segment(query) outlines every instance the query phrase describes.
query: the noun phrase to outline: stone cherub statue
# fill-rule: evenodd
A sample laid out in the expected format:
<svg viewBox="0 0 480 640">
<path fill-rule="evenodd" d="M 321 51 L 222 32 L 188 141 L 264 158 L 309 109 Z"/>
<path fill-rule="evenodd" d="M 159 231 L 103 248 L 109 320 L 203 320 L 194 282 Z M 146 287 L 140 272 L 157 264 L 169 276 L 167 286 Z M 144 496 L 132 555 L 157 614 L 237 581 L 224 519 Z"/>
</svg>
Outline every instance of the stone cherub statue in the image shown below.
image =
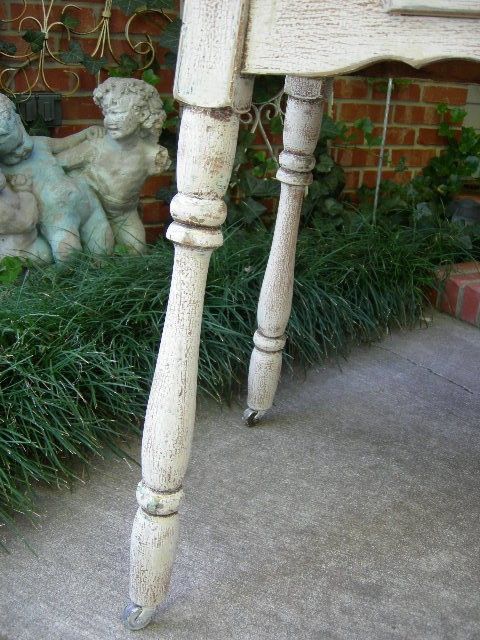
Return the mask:
<svg viewBox="0 0 480 640">
<path fill-rule="evenodd" d="M 52 254 L 49 246 L 45 239 L 38 234 L 37 226 L 39 219 L 39 213 L 36 200 L 31 191 L 31 181 L 24 175 L 11 176 L 8 182 L 4 174 L 0 172 L 0 259 L 6 256 L 15 256 L 27 258 L 36 261 L 52 262 Z"/>
<path fill-rule="evenodd" d="M 113 235 L 104 211 L 97 197 L 85 182 L 76 180 L 66 174 L 53 154 L 59 153 L 77 145 L 96 133 L 88 130 L 60 139 L 36 136 L 32 137 L 27 134 L 12 102 L 5 96 L 0 94 L 0 170 L 12 181 L 18 180 L 19 176 L 25 176 L 31 185 L 32 192 L 38 203 L 40 231 L 51 247 L 53 258 L 57 261 L 63 261 L 75 250 L 85 249 L 93 253 L 108 254 L 113 250 Z M 18 230 L 24 229 L 20 212 L 18 218 Z M 0 226 L 5 215 L 0 211 Z M 15 226 L 9 226 L 13 233 Z"/>
<path fill-rule="evenodd" d="M 52 138 L 28 135 L 11 101 L 0 93 L 0 169 L 10 181 L 19 184 L 20 175 L 27 180 L 38 206 L 40 232 L 50 246 L 54 261 L 63 261 L 75 250 L 83 249 L 96 254 L 110 254 L 115 241 L 141 253 L 145 247 L 145 232 L 137 210 L 140 191 L 146 178 L 160 173 L 170 166 L 167 150 L 157 143 L 165 117 L 162 101 L 153 87 L 141 80 L 126 78 L 109 78 L 94 91 L 94 100 L 102 108 L 104 115 L 104 127 L 91 127 L 65 138 Z M 5 228 L 3 244 L 6 250 L 10 243 L 14 247 L 26 230 L 21 213 L 15 219 L 11 219 L 11 207 L 8 211 L 0 209 L 0 229 Z M 18 236 L 7 241 L 8 234 Z"/>
<path fill-rule="evenodd" d="M 168 168 L 170 164 L 167 150 L 157 143 L 166 116 L 161 99 L 154 87 L 141 80 L 130 78 L 109 78 L 97 87 L 93 94 L 95 103 L 101 107 L 104 115 L 104 128 L 92 127 L 92 134 L 88 133 L 83 141 L 60 151 L 53 150 L 57 159 L 65 171 L 79 183 L 84 181 L 97 195 L 111 225 L 116 243 L 122 244 L 137 252 L 143 252 L 145 247 L 145 230 L 138 214 L 139 193 L 147 177 L 160 174 Z"/>
</svg>

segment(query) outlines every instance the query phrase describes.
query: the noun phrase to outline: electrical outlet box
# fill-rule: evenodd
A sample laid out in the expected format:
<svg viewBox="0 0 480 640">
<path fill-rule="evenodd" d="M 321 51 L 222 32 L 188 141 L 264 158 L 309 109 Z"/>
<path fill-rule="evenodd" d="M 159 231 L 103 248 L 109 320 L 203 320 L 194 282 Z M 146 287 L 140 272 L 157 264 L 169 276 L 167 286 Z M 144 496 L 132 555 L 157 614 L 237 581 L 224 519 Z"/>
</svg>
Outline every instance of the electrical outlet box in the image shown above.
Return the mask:
<svg viewBox="0 0 480 640">
<path fill-rule="evenodd" d="M 34 123 L 42 119 L 47 127 L 53 127 L 60 126 L 62 122 L 61 95 L 57 93 L 43 92 L 33 92 L 25 101 L 18 101 L 17 106 L 23 121 L 28 124 Z"/>
</svg>

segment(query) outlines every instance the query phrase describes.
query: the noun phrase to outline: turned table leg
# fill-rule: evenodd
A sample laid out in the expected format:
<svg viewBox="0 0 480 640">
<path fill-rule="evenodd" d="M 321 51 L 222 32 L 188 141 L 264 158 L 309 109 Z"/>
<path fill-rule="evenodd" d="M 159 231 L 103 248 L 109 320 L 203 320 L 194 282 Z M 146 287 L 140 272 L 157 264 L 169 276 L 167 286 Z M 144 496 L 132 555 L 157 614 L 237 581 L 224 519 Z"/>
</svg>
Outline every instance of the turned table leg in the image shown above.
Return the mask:
<svg viewBox="0 0 480 640">
<path fill-rule="evenodd" d="M 219 228 L 226 216 L 226 206 L 222 198 L 228 186 L 235 155 L 239 118 L 230 108 L 210 109 L 186 106 L 183 112 L 178 148 L 177 179 L 179 192 L 170 204 L 173 221 L 166 236 L 175 243 L 175 255 L 170 294 L 161 343 L 146 414 L 142 450 L 142 479 L 137 490 L 138 508 L 132 530 L 130 596 L 132 603 L 125 609 L 124 620 L 129 629 L 140 629 L 148 624 L 158 604 L 164 599 L 169 583 L 178 535 L 178 508 L 182 495 L 182 482 L 189 458 L 195 414 L 199 344 L 205 286 L 210 257 L 214 249 L 222 244 L 222 235 Z"/>
<path fill-rule="evenodd" d="M 257 314 L 258 328 L 254 335 L 254 345 L 249 368 L 247 409 L 243 415 L 248 426 L 254 425 L 272 405 L 280 375 L 282 360 L 282 351 L 286 341 L 285 331 L 291 311 L 293 291 L 295 252 L 300 217 L 305 189 L 312 181 L 311 171 L 315 163 L 314 152 L 320 132 L 323 107 L 322 80 L 287 76 L 285 84 L 285 92 L 288 96 L 283 133 L 284 149 L 280 155 L 280 167 L 276 176 L 281 182 L 281 192 L 273 240 L 261 290 Z"/>
</svg>

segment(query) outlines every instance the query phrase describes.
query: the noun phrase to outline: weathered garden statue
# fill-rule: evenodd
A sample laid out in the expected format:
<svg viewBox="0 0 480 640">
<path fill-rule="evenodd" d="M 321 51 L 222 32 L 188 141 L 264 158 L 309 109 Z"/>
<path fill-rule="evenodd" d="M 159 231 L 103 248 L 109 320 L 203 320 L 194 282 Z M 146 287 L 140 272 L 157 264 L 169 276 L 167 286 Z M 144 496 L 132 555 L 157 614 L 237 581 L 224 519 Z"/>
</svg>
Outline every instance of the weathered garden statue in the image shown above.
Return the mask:
<svg viewBox="0 0 480 640">
<path fill-rule="evenodd" d="M 145 245 L 145 230 L 138 214 L 138 205 L 140 191 L 147 177 L 160 174 L 170 166 L 168 151 L 157 143 L 166 116 L 162 102 L 155 88 L 144 81 L 131 78 L 109 78 L 94 91 L 94 101 L 102 109 L 104 116 L 104 127 L 90 127 L 95 133 L 77 145 L 59 152 L 57 158 L 65 170 L 79 182 L 84 181 L 98 196 L 110 222 L 116 242 L 139 252 L 143 252 Z"/>
<path fill-rule="evenodd" d="M 35 197 L 31 192 L 31 182 L 27 177 L 22 175 L 12 176 L 7 180 L 4 174 L 0 172 L 0 259 L 6 256 L 15 256 L 48 262 L 52 262 L 52 256 L 50 248 L 46 240 L 39 235 L 37 228 L 39 213 Z"/>
<path fill-rule="evenodd" d="M 25 176 L 31 181 L 32 192 L 36 198 L 40 215 L 40 231 L 49 244 L 55 261 L 63 261 L 75 250 L 85 249 L 94 253 L 104 254 L 113 251 L 113 235 L 104 211 L 98 199 L 85 183 L 76 181 L 65 173 L 53 154 L 77 144 L 92 134 L 88 129 L 68 137 L 60 139 L 29 135 L 25 130 L 20 118 L 16 112 L 13 104 L 6 96 L 0 95 L 0 169 L 6 176 Z"/>
<path fill-rule="evenodd" d="M 83 249 L 95 254 L 110 254 L 115 243 L 125 245 L 138 253 L 145 249 L 145 232 L 137 210 L 140 191 L 146 178 L 163 172 L 170 164 L 167 150 L 157 143 L 165 117 L 162 102 L 154 88 L 143 81 L 129 78 L 109 78 L 94 91 L 94 100 L 102 108 L 105 118 L 103 127 L 94 126 L 62 139 L 28 135 L 12 102 L 5 96 L 0 94 L 0 169 L 12 184 L 21 177 L 27 181 L 36 200 L 39 214 L 39 231 L 50 247 L 54 261 L 64 261 L 73 251 Z M 6 240 L 9 233 L 18 236 L 25 233 L 25 223 L 19 210 L 19 215 L 12 220 L 10 212 L 0 207 L 0 233 L 3 233 L 4 255 L 19 255 L 8 251 L 8 245 L 15 246 L 19 239 Z M 48 261 L 50 253 L 42 251 L 41 256 Z"/>
</svg>

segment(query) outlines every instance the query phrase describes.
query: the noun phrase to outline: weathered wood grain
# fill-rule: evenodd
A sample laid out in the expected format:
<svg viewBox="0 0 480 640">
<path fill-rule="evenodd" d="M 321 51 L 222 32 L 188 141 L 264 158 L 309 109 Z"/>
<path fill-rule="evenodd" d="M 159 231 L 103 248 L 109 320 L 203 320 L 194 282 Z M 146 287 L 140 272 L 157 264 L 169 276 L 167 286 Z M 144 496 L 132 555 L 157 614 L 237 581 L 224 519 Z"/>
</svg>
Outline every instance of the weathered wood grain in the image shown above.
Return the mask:
<svg viewBox="0 0 480 640">
<path fill-rule="evenodd" d="M 330 76 L 353 71 L 372 63 L 384 60 L 403 61 L 414 67 L 420 67 L 432 61 L 448 58 L 462 58 L 480 61 L 480 44 L 479 29 L 471 19 L 457 18 L 393 15 L 386 12 L 382 0 L 350 0 L 346 2 L 330 0 L 251 0 L 247 32 L 245 57 L 242 68 L 245 74 L 294 74 L 312 76 Z"/>
</svg>

